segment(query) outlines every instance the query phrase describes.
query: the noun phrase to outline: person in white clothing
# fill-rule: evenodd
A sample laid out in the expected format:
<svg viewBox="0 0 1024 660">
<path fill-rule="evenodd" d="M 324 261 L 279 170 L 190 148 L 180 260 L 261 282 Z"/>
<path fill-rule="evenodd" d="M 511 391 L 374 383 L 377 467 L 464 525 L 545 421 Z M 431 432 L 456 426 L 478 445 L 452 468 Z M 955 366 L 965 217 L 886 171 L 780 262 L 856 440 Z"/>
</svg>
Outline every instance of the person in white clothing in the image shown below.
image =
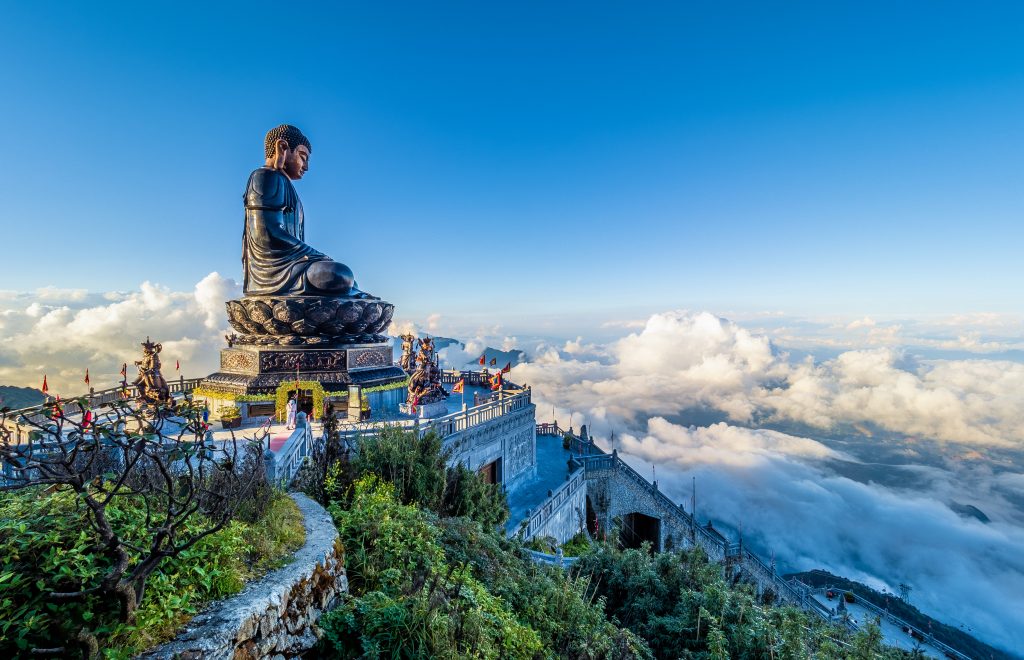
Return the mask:
<svg viewBox="0 0 1024 660">
<path fill-rule="evenodd" d="M 295 395 L 291 395 L 286 406 L 286 427 L 289 431 L 295 429 L 296 425 L 297 403 Z"/>
</svg>

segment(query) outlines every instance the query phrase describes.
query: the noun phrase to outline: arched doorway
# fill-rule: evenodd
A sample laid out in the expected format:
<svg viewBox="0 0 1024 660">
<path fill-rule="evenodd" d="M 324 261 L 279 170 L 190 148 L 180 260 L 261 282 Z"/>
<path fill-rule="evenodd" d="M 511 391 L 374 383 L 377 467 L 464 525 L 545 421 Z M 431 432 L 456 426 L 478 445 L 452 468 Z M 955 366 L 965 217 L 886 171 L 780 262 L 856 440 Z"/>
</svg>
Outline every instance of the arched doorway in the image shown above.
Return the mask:
<svg viewBox="0 0 1024 660">
<path fill-rule="evenodd" d="M 660 542 L 661 520 L 638 512 L 634 512 L 625 515 L 622 519 L 621 543 L 624 548 L 640 548 L 645 541 L 651 543 L 653 552 L 661 551 Z"/>
<path fill-rule="evenodd" d="M 302 389 L 296 390 L 291 387 L 288 391 L 289 398 L 293 394 L 297 394 L 297 412 L 304 412 L 310 420 L 312 420 L 314 407 L 313 391 L 309 389 Z"/>
</svg>

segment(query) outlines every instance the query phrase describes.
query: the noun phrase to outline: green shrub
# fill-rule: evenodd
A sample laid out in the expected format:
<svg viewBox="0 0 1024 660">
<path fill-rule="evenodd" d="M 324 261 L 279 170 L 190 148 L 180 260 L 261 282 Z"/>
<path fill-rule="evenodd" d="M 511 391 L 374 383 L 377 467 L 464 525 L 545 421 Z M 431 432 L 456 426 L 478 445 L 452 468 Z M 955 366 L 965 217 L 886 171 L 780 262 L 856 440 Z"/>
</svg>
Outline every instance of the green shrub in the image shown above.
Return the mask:
<svg viewBox="0 0 1024 660">
<path fill-rule="evenodd" d="M 532 658 L 540 652 L 542 646 L 534 631 L 519 622 L 508 606 L 471 575 L 466 566 L 449 563 L 439 542 L 440 533 L 432 514 L 397 500 L 395 486 L 371 475 L 354 483 L 349 508 L 334 504 L 330 508 L 346 551 L 346 566 L 351 591 L 340 607 L 321 617 L 325 651 L 339 657 L 431 657 L 461 655 L 496 658 Z"/>
<path fill-rule="evenodd" d="M 487 484 L 480 475 L 460 464 L 449 468 L 450 453 L 443 450 L 441 437 L 431 431 L 421 438 L 414 432 L 395 427 L 386 427 L 377 434 L 359 439 L 359 451 L 348 465 L 335 459 L 336 464 L 325 469 L 325 487 L 321 489 L 310 489 L 310 492 L 342 494 L 350 489 L 352 483 L 363 476 L 373 474 L 394 485 L 398 499 L 404 504 L 416 504 L 441 516 L 466 516 L 493 528 L 503 524 L 509 516 L 506 496 L 500 484 Z"/>
<path fill-rule="evenodd" d="M 147 581 L 145 593 L 132 624 L 118 622 L 117 605 L 92 596 L 76 602 L 52 603 L 47 597 L 49 593 L 78 591 L 94 585 L 105 573 L 109 563 L 76 495 L 68 489 L 49 490 L 39 486 L 5 494 L 0 505 L 0 612 L 0 658 L 24 655 L 32 648 L 70 647 L 81 629 L 91 630 L 100 641 L 100 650 L 109 656 L 127 656 L 172 637 L 175 630 L 207 602 L 238 592 L 245 581 L 273 566 L 304 542 L 301 514 L 291 499 L 280 492 L 274 495 L 265 518 L 252 525 L 236 521 L 200 541 L 177 557 L 165 559 Z M 105 511 L 130 542 L 143 542 L 149 535 L 145 503 L 139 498 L 115 498 Z M 187 522 L 185 532 L 202 528 L 207 523 L 198 514 Z"/>
<path fill-rule="evenodd" d="M 590 548 L 591 542 L 589 536 L 583 532 L 578 533 L 562 545 L 563 552 L 565 556 L 575 557 L 586 553 Z"/>
<path fill-rule="evenodd" d="M 231 420 L 241 418 L 241 412 L 239 406 L 225 406 L 220 409 L 219 413 L 221 420 Z"/>
<path fill-rule="evenodd" d="M 656 657 L 757 658 L 843 657 L 829 654 L 837 647 L 836 640 L 848 645 L 847 634 L 838 628 L 832 628 L 794 607 L 769 607 L 762 604 L 751 585 L 741 583 L 733 585 L 723 581 L 721 566 L 709 563 L 705 554 L 699 548 L 686 551 L 651 554 L 648 548 L 621 550 L 609 543 L 592 544 L 574 567 L 585 575 L 590 575 L 598 594 L 605 599 L 609 615 L 645 639 Z"/>
</svg>

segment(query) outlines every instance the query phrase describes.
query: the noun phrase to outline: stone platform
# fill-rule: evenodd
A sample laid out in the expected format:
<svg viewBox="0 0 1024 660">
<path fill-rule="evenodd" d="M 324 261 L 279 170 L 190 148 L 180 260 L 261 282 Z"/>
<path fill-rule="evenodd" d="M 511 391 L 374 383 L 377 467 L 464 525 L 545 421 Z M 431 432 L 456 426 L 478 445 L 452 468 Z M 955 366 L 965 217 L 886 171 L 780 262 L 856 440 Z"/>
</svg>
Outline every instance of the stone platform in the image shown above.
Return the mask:
<svg viewBox="0 0 1024 660">
<path fill-rule="evenodd" d="M 321 383 L 327 391 L 345 390 L 349 385 L 356 384 L 367 387 L 389 384 L 403 380 L 407 377 L 404 371 L 393 364 L 392 347 L 390 341 L 373 342 L 340 346 L 279 346 L 237 345 L 221 350 L 221 362 L 219 370 L 202 381 L 202 385 L 239 394 L 265 394 L 274 392 L 282 383 L 296 380 L 296 373 L 300 380 L 313 380 Z"/>
<path fill-rule="evenodd" d="M 440 417 L 449 414 L 447 400 L 428 403 L 418 405 L 415 412 L 412 411 L 412 406 L 406 402 L 399 405 L 399 409 L 402 414 L 407 415 L 415 416 L 421 419 L 426 419 Z"/>
</svg>

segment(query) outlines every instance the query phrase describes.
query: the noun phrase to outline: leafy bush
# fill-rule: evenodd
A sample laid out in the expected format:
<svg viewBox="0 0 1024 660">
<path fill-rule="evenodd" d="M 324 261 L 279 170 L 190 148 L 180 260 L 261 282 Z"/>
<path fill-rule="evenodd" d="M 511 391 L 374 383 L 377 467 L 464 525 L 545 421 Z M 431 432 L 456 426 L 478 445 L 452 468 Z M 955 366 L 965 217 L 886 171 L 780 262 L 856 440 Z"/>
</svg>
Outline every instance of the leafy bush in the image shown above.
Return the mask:
<svg viewBox="0 0 1024 660">
<path fill-rule="evenodd" d="M 650 652 L 645 642 L 628 630 L 621 629 L 606 617 L 603 599 L 596 597 L 596 588 L 590 575 L 574 570 L 567 572 L 555 567 L 536 564 L 523 552 L 519 540 L 510 539 L 464 518 L 448 518 L 440 521 L 442 540 L 448 562 L 469 565 L 474 577 L 487 586 L 490 592 L 508 604 L 522 622 L 529 625 L 541 639 L 546 657 L 586 658 L 611 657 L 622 658 L 650 658 Z"/>
<path fill-rule="evenodd" d="M 239 406 L 223 406 L 219 412 L 221 420 L 230 420 L 239 419 L 241 416 L 241 412 Z"/>
<path fill-rule="evenodd" d="M 433 657 L 471 654 L 482 657 L 533 658 L 542 648 L 535 631 L 520 623 L 502 600 L 493 596 L 464 566 L 448 562 L 439 541 L 440 534 L 432 514 L 397 500 L 395 486 L 369 475 L 354 483 L 349 509 L 333 504 L 330 509 L 346 550 L 346 565 L 351 593 L 338 608 L 322 616 L 320 623 L 328 653 L 343 657 Z"/>
<path fill-rule="evenodd" d="M 796 658 L 856 658 L 899 657 L 899 652 L 883 649 L 880 636 L 869 630 L 850 636 L 841 629 L 828 626 L 795 607 L 767 607 L 757 598 L 751 585 L 726 583 L 719 565 L 709 563 L 702 550 L 649 554 L 649 548 L 619 550 L 613 543 L 594 544 L 580 559 L 575 569 L 591 577 L 599 595 L 605 599 L 609 615 L 645 639 L 656 657 L 758 658 L 765 657 Z M 840 653 L 841 646 L 855 650 L 851 656 Z"/>
<path fill-rule="evenodd" d="M 591 542 L 589 537 L 585 532 L 578 533 L 562 545 L 563 552 L 565 556 L 575 557 L 583 554 L 590 549 Z"/>
<path fill-rule="evenodd" d="M 109 562 L 100 540 L 86 520 L 86 511 L 72 490 L 34 487 L 5 495 L 0 505 L 0 608 L 5 613 L 0 623 L 0 657 L 24 656 L 31 648 L 76 648 L 89 656 L 100 650 L 111 656 L 128 655 L 170 638 L 175 630 L 206 602 L 238 592 L 245 581 L 273 566 L 304 542 L 303 518 L 292 500 L 281 492 L 274 495 L 263 519 L 253 525 L 236 520 L 213 534 L 202 539 L 176 557 L 167 558 L 146 582 L 144 595 L 131 624 L 119 621 L 118 604 L 94 595 L 77 601 L 56 603 L 47 597 L 53 592 L 72 592 L 92 587 L 106 574 Z M 150 533 L 145 502 L 140 498 L 116 498 L 105 511 L 130 544 L 144 542 Z M 197 530 L 208 524 L 199 514 L 185 524 Z M 95 636 L 99 647 L 90 648 L 83 631 Z M 137 561 L 140 553 L 132 552 L 131 561 Z M 69 649 L 61 655 L 73 656 Z"/>
<path fill-rule="evenodd" d="M 378 434 L 360 438 L 358 452 L 350 459 L 339 450 L 313 456 L 310 472 L 315 475 L 324 474 L 323 488 L 314 482 L 306 487 L 306 491 L 326 505 L 332 499 L 343 498 L 354 482 L 363 476 L 373 474 L 394 485 L 398 499 L 404 504 L 416 504 L 441 516 L 466 516 L 492 528 L 504 523 L 509 515 L 506 496 L 500 484 L 487 484 L 480 475 L 460 464 L 449 468 L 450 453 L 443 450 L 441 437 L 431 431 L 421 438 L 414 432 L 395 427 L 385 427 Z M 320 465 L 321 461 L 329 461 L 330 465 Z"/>
</svg>

